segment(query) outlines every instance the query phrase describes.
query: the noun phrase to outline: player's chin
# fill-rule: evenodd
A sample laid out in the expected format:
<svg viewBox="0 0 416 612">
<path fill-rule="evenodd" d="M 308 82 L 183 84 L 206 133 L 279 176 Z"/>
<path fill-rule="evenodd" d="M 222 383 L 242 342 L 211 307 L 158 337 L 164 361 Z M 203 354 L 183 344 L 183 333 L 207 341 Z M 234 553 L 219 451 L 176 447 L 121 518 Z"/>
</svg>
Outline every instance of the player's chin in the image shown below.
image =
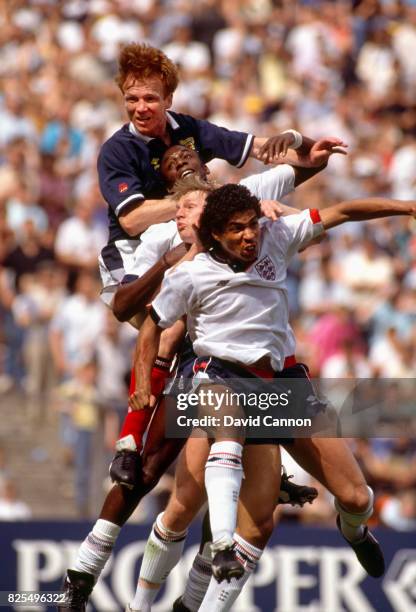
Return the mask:
<svg viewBox="0 0 416 612">
<path fill-rule="evenodd" d="M 178 232 L 181 239 L 185 244 L 191 244 L 195 242 L 196 238 L 196 237 L 193 231 L 188 229 L 184 229 L 184 230 Z"/>
<path fill-rule="evenodd" d="M 251 246 L 245 248 L 240 251 L 240 257 L 245 261 L 254 261 L 257 257 L 257 247 L 255 246 Z"/>
</svg>

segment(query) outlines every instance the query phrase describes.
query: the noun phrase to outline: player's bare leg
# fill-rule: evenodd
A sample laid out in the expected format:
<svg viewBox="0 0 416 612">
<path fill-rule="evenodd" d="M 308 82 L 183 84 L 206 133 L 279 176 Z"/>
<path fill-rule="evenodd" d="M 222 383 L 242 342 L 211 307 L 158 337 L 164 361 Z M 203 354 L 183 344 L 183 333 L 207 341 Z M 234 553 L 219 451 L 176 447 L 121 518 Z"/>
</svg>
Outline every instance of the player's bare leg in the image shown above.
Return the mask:
<svg viewBox="0 0 416 612">
<path fill-rule="evenodd" d="M 121 528 L 135 509 L 142 498 L 154 488 L 161 477 L 178 455 L 185 441 L 181 439 L 174 439 L 166 440 L 164 428 L 165 419 L 164 412 L 165 403 L 163 399 L 154 415 L 148 434 L 142 457 L 141 484 L 132 489 L 119 485 L 114 485 L 106 498 L 99 518 L 79 549 L 73 567 L 68 570 L 64 587 L 68 594 L 69 600 L 74 602 L 74 608 L 62 607 L 63 611 L 73 610 L 77 611 L 85 609 L 86 603 L 95 583 L 111 553 Z"/>
<path fill-rule="evenodd" d="M 166 509 L 163 513 L 158 516 L 153 526 L 145 551 L 142 563 L 138 585 L 135 596 L 128 609 L 143 612 L 148 612 L 162 584 L 171 570 L 175 567 L 181 556 L 188 526 L 206 501 L 206 494 L 204 484 L 205 463 L 209 452 L 209 446 L 206 438 L 190 438 L 180 455 L 176 469 L 174 488 Z"/>
<path fill-rule="evenodd" d="M 301 466 L 326 487 L 335 496 L 335 506 L 339 514 L 337 524 L 342 534 L 354 550 L 358 559 L 368 574 L 374 577 L 380 577 L 384 572 L 384 560 L 382 552 L 378 543 L 369 531 L 365 524 L 373 513 L 373 492 L 367 485 L 361 470 L 345 440 L 338 438 L 298 438 L 292 445 L 288 445 L 287 450 Z"/>
<path fill-rule="evenodd" d="M 120 434 L 120 438 L 116 443 L 116 454 L 110 465 L 110 475 L 113 481 L 131 489 L 140 484 L 142 463 L 140 453 L 142 449 L 142 440 L 152 417 L 153 409 L 147 408 L 139 411 L 129 410 L 124 421 Z M 168 376 L 173 357 L 184 336 L 185 330 L 183 321 L 178 321 L 170 328 L 163 331 L 160 338 L 158 353 L 151 374 L 152 393 L 157 398 L 162 394 Z M 133 367 L 131 374 L 130 393 L 135 390 L 135 375 Z"/>
<path fill-rule="evenodd" d="M 244 568 L 244 572 L 239 578 L 232 578 L 228 581 L 219 583 L 212 577 L 202 603 L 192 596 L 192 592 L 186 591 L 182 599 L 182 606 L 190 611 L 199 610 L 203 612 L 218 612 L 230 609 L 255 568 L 270 537 L 274 528 L 273 513 L 279 496 L 281 467 L 280 462 L 280 450 L 278 446 L 270 444 L 264 445 L 245 445 L 243 461 L 245 477 L 241 489 L 238 510 L 238 525 L 234 538 L 234 549 L 238 559 Z"/>
<path fill-rule="evenodd" d="M 242 484 L 238 514 L 241 529 L 234 539 L 235 551 L 249 551 L 250 567 L 254 567 L 256 558 L 258 558 L 273 529 L 273 512 L 279 493 L 280 467 L 280 455 L 278 447 L 274 445 L 254 445 L 245 447 L 243 460 L 246 477 Z M 189 440 L 178 462 L 175 487 L 167 508 L 153 528 L 165 530 L 169 534 L 182 534 L 205 500 L 204 481 L 204 466 L 208 451 L 208 444 L 206 440 L 197 438 Z M 174 545 L 165 542 L 165 550 L 160 547 L 158 564 L 155 558 L 155 548 L 152 544 L 148 562 L 144 559 L 136 597 L 131 604 L 130 610 L 148 610 L 147 605 L 154 601 L 159 587 L 169 572 L 179 560 L 178 550 L 168 559 L 167 549 L 173 549 Z M 196 559 L 201 571 L 188 586 L 183 597 L 184 601 L 175 604 L 178 610 L 183 609 L 198 610 L 209 584 L 211 572 L 211 553 L 209 544 L 201 550 Z M 236 583 L 234 578 L 229 584 L 238 591 L 247 578 L 241 583 Z M 264 471 L 265 476 L 259 489 L 259 470 Z M 143 568 L 145 563 L 147 568 L 145 582 Z M 153 587 L 154 591 L 143 591 Z M 243 578 L 248 571 L 244 568 Z M 189 452 L 189 461 L 185 459 Z M 222 588 L 227 583 L 221 582 Z"/>
</svg>

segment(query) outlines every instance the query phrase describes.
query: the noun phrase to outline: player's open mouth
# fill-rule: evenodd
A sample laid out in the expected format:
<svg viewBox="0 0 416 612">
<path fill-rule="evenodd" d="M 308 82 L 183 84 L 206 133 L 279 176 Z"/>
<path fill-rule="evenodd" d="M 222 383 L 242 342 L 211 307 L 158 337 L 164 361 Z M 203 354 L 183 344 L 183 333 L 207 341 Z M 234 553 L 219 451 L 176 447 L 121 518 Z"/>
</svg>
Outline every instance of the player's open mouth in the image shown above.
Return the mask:
<svg viewBox="0 0 416 612">
<path fill-rule="evenodd" d="M 180 178 L 182 179 L 192 175 L 195 174 L 195 171 L 191 169 L 186 169 L 180 174 Z"/>
<path fill-rule="evenodd" d="M 256 245 L 250 245 L 245 247 L 241 250 L 244 255 L 251 256 L 256 254 Z"/>
</svg>

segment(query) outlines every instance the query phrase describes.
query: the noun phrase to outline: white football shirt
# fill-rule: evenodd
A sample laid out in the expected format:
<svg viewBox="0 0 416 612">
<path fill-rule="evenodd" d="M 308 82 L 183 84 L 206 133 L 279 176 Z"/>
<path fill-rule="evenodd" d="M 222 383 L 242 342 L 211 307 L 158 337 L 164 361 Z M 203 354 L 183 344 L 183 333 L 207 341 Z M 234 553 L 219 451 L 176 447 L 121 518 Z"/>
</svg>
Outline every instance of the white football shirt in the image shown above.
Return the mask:
<svg viewBox="0 0 416 612">
<path fill-rule="evenodd" d="M 119 253 L 123 260 L 124 276 L 126 280 L 132 280 L 143 275 L 149 269 L 167 252 L 182 242 L 177 230 L 176 221 L 171 221 L 152 225 L 142 234 L 134 252 L 126 252 L 122 250 L 121 245 L 117 245 Z M 245 186 L 256 196 L 260 199 L 278 200 L 294 190 L 295 174 L 293 168 L 287 164 L 283 164 L 261 173 L 249 176 L 241 180 L 240 184 Z M 99 261 L 100 265 L 100 270 L 103 286 L 101 297 L 106 304 L 111 307 L 118 285 L 114 283 L 114 278 L 108 272 L 101 258 Z"/>
<path fill-rule="evenodd" d="M 305 210 L 299 214 L 280 218 L 276 221 L 261 218 L 260 251 L 257 259 L 245 272 L 234 272 L 228 264 L 218 262 L 208 253 L 198 254 L 193 261 L 184 262 L 165 275 L 161 290 L 152 305 L 162 328 L 169 327 L 186 313 L 188 329 L 195 353 L 199 356 L 213 356 L 248 365 L 255 363 L 264 356 L 268 356 L 275 371 L 282 369 L 288 346 L 288 328 L 289 314 L 286 284 L 287 266 L 290 259 L 297 251 L 323 232 L 318 210 Z"/>
</svg>

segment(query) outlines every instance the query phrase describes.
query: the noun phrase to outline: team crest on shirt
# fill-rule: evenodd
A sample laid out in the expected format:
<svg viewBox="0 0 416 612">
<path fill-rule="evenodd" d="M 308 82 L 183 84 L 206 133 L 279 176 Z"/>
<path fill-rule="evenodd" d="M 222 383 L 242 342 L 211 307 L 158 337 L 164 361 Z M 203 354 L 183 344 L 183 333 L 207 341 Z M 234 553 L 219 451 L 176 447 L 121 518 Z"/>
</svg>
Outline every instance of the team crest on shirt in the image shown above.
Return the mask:
<svg viewBox="0 0 416 612">
<path fill-rule="evenodd" d="M 196 148 L 195 145 L 195 141 L 193 137 L 189 137 L 181 140 L 179 140 L 179 144 L 180 144 L 193 150 L 197 149 Z"/>
<path fill-rule="evenodd" d="M 123 193 L 124 192 L 128 189 L 128 184 L 124 182 L 122 184 L 121 182 L 118 186 L 119 193 Z"/>
<path fill-rule="evenodd" d="M 160 166 L 160 158 L 152 158 L 150 162 L 152 166 L 155 170 L 159 170 Z"/>
<path fill-rule="evenodd" d="M 266 280 L 274 281 L 276 278 L 276 270 L 273 262 L 270 257 L 267 255 L 257 262 L 255 267 L 260 277 Z"/>
</svg>

